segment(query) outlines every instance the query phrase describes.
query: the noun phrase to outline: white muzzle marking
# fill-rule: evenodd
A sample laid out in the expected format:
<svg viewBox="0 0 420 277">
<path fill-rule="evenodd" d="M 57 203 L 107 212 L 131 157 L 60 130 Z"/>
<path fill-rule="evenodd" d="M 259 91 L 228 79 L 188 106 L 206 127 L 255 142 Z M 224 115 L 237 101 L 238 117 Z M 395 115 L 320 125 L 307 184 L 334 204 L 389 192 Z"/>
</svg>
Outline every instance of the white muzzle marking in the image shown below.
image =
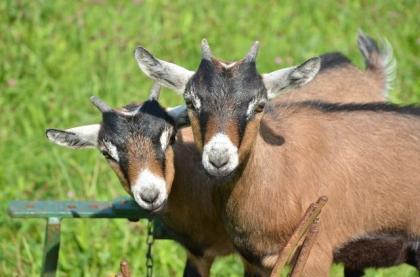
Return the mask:
<svg viewBox="0 0 420 277">
<path fill-rule="evenodd" d="M 217 133 L 204 147 L 203 151 L 202 160 L 203 165 L 206 171 L 210 174 L 214 176 L 226 176 L 235 170 L 238 165 L 239 161 L 238 153 L 238 149 L 231 141 L 228 136 L 222 133 Z"/>
<path fill-rule="evenodd" d="M 158 211 L 162 209 L 166 200 L 168 196 L 165 180 L 161 177 L 154 174 L 149 170 L 145 168 L 139 175 L 135 183 L 131 188 L 132 193 L 136 202 L 143 208 L 150 211 Z"/>
</svg>

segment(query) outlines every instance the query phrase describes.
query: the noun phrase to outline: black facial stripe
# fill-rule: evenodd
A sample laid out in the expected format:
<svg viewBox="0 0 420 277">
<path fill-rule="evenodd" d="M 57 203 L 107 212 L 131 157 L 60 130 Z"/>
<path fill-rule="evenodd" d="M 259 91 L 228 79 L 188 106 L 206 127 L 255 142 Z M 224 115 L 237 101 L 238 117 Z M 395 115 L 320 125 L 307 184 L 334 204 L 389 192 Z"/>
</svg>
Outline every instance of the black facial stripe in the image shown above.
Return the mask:
<svg viewBox="0 0 420 277">
<path fill-rule="evenodd" d="M 208 119 L 208 113 L 202 113 L 198 115 L 200 131 L 202 135 L 202 145 L 206 144 L 205 143 L 205 135 L 207 131 Z"/>
<path fill-rule="evenodd" d="M 239 138 L 238 148 L 239 148 L 241 144 L 245 134 L 245 131 L 248 121 L 246 117 L 242 117 L 240 118 L 239 118 L 237 126 L 238 126 L 238 130 Z"/>
</svg>

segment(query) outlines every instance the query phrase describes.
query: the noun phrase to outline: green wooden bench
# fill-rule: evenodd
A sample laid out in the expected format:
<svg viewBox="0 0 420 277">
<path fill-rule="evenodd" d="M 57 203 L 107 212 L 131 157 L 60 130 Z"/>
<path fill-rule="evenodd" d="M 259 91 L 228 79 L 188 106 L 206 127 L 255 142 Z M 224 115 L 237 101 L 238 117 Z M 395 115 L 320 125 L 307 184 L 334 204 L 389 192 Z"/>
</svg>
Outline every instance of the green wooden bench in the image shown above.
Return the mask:
<svg viewBox="0 0 420 277">
<path fill-rule="evenodd" d="M 12 201 L 9 203 L 8 210 L 9 215 L 14 218 L 43 218 L 47 220 L 43 253 L 42 269 L 41 276 L 55 276 L 57 270 L 60 245 L 61 219 L 91 218 L 95 219 L 108 218 L 127 219 L 131 220 L 144 219 L 152 219 L 154 224 L 153 233 L 155 239 L 170 239 L 170 234 L 158 217 L 152 218 L 149 213 L 140 208 L 130 197 L 124 197 L 111 201 Z"/>
</svg>

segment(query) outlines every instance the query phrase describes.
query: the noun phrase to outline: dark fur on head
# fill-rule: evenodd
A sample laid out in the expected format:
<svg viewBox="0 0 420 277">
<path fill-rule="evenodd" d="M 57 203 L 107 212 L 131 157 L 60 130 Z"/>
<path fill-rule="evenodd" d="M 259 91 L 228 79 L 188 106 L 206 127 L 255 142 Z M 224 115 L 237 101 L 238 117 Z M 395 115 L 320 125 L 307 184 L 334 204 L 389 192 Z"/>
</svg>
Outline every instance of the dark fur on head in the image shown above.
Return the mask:
<svg viewBox="0 0 420 277">
<path fill-rule="evenodd" d="M 164 163 L 165 159 L 165 154 L 161 147 L 159 140 L 162 133 L 165 129 L 172 128 L 172 139 L 174 139 L 176 132 L 175 122 L 166 111 L 156 100 L 148 100 L 140 106 L 133 104 L 125 106 L 123 109 L 129 112 L 135 113 L 128 115 L 123 112 L 111 111 L 103 113 L 103 120 L 98 138 L 98 143 L 109 141 L 117 147 L 120 160 L 120 165 L 124 175 L 128 176 L 128 165 L 129 161 L 128 154 L 128 141 L 132 141 L 138 139 L 148 139 L 152 142 L 153 148 L 153 152 L 157 161 Z M 135 148 L 135 145 L 130 146 Z"/>
</svg>

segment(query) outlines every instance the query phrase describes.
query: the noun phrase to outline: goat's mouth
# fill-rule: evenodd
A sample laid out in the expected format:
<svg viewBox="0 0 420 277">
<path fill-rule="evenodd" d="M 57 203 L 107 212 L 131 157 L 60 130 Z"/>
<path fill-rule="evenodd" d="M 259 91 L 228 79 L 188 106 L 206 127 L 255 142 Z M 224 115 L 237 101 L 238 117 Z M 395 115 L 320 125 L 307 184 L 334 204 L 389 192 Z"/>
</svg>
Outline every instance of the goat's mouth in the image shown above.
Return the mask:
<svg viewBox="0 0 420 277">
<path fill-rule="evenodd" d="M 146 202 L 140 199 L 139 198 L 139 197 L 134 196 L 134 198 L 137 204 L 144 210 L 149 213 L 153 214 L 161 212 L 165 207 L 167 202 L 166 199 L 161 199 L 164 197 L 160 197 L 155 201 L 151 203 Z"/>
<path fill-rule="evenodd" d="M 154 205 L 156 204 L 152 204 L 152 207 L 146 210 L 150 213 L 153 214 L 159 213 L 165 208 L 166 204 L 166 200 L 161 203 Z"/>
<path fill-rule="evenodd" d="M 233 175 L 236 170 L 236 167 L 232 169 L 219 168 L 209 167 L 204 166 L 204 164 L 203 163 L 204 170 L 206 174 L 210 177 L 223 179 L 228 178 Z"/>
</svg>

